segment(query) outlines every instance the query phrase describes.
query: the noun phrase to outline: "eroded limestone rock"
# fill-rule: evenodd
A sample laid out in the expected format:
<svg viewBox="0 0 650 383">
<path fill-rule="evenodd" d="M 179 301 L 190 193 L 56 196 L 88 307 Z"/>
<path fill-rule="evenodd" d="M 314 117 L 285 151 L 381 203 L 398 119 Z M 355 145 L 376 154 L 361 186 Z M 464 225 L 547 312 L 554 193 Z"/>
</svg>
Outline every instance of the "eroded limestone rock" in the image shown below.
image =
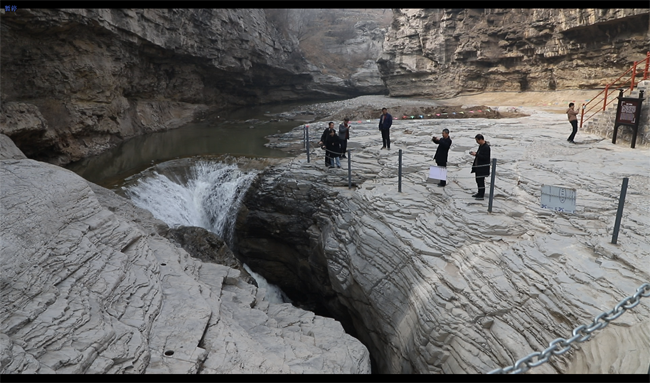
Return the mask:
<svg viewBox="0 0 650 383">
<path fill-rule="evenodd" d="M 647 238 L 650 233 L 647 198 L 647 151 L 614 144 L 597 136 L 580 133 L 576 145 L 565 142 L 570 130 L 564 114 L 526 110 L 530 117 L 515 119 L 398 120 L 391 129 L 392 150 L 380 150 L 380 138 L 375 121 L 354 123 L 352 173 L 358 183 L 348 190 L 346 169 L 325 169 L 321 151 L 313 149 L 310 164 L 303 153 L 286 165 L 273 166 L 251 185 L 237 222 L 237 248 L 242 259 L 290 295 L 307 290 L 334 312 L 343 312 L 377 362 L 380 373 L 483 373 L 509 365 L 533 352 L 545 349 L 557 337 L 569 338 L 574 327 L 590 323 L 596 315 L 609 310 L 649 279 Z M 594 343 L 571 365 L 575 350 L 533 369 L 529 373 L 554 373 L 572 371 L 597 371 L 596 365 L 603 361 L 611 373 L 630 373 L 641 369 L 643 356 L 628 358 L 607 345 L 619 341 L 621 350 L 650 346 L 642 335 L 630 343 L 632 335 L 643 331 L 650 317 L 650 301 L 646 299 L 609 325 L 616 329 L 635 328 L 634 332 L 612 332 L 602 343 Z M 473 137 L 481 132 L 491 144 L 493 158 L 498 158 L 492 214 L 487 212 L 488 200 L 478 201 L 469 196 L 477 191 L 468 151 L 477 147 Z M 449 155 L 447 187 L 440 188 L 426 178 L 436 147 L 430 139 L 449 127 L 453 143 Z M 578 189 L 577 211 L 572 215 L 540 208 L 540 191 L 543 183 Z M 631 178 L 617 246 L 610 242 L 622 176 Z M 402 193 L 398 192 L 398 150 L 403 149 Z"/>
<path fill-rule="evenodd" d="M 227 373 L 231 372 L 338 373 L 369 373 L 370 361 L 367 349 L 355 339 L 344 333 L 340 324 L 286 304 L 278 305 L 265 301 L 265 291 L 245 282 L 241 272 L 227 266 L 199 261 L 157 233 L 168 228 L 148 213 L 108 190 L 89 183 L 73 173 L 56 166 L 27 159 L 3 159 L 17 156 L 14 146 L 3 152 L 0 162 L 1 192 L 0 196 L 1 222 L 0 259 L 4 267 L 0 279 L 0 373 Z M 7 137 L 0 136 L 4 149 Z"/>
</svg>

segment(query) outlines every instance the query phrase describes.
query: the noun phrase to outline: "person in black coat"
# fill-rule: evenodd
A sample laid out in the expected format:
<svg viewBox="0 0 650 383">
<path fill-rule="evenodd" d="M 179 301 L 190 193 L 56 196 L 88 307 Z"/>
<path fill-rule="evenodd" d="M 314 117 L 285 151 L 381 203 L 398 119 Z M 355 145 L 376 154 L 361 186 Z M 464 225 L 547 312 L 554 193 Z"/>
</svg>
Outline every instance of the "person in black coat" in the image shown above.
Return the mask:
<svg viewBox="0 0 650 383">
<path fill-rule="evenodd" d="M 386 149 L 390 150 L 390 128 L 392 124 L 392 116 L 387 112 L 387 108 L 382 108 L 382 115 L 380 116 L 379 129 L 381 131 L 382 137 L 383 145 L 381 149 Z"/>
<path fill-rule="evenodd" d="M 346 158 L 345 154 L 347 149 L 347 141 L 349 138 L 349 133 L 350 129 L 349 118 L 345 117 L 343 123 L 339 125 L 339 130 L 338 134 L 341 141 L 341 158 Z"/>
<path fill-rule="evenodd" d="M 435 159 L 437 165 L 442 167 L 446 167 L 447 162 L 448 158 L 448 152 L 453 141 L 449 137 L 449 129 L 443 129 L 442 134 L 443 137 L 439 139 L 439 138 L 433 135 L 432 141 L 439 145 L 434 156 L 434 161 Z M 440 180 L 438 186 L 442 187 L 446 186 L 446 180 Z"/>
<path fill-rule="evenodd" d="M 478 188 L 478 193 L 471 196 L 480 200 L 484 199 L 485 189 L 485 179 L 490 173 L 490 147 L 486 142 L 482 134 L 477 134 L 475 137 L 476 141 L 479 145 L 478 151 L 469 153 L 475 157 L 471 172 L 475 173 L 476 181 Z"/>
<path fill-rule="evenodd" d="M 336 132 L 332 130 L 327 137 L 325 141 L 326 152 L 326 156 L 330 157 L 330 168 L 334 167 L 335 162 L 337 168 L 341 168 L 339 156 L 341 155 L 341 140 Z"/>
<path fill-rule="evenodd" d="M 335 133 L 334 122 L 329 122 L 329 123 L 328 127 L 324 130 L 321 136 L 321 138 L 318 144 L 321 148 L 325 149 L 325 143 L 330 134 L 330 132 L 334 131 Z M 330 167 L 332 167 L 331 159 L 332 158 L 327 156 L 327 152 L 326 151 L 325 162 L 325 166 Z"/>
</svg>

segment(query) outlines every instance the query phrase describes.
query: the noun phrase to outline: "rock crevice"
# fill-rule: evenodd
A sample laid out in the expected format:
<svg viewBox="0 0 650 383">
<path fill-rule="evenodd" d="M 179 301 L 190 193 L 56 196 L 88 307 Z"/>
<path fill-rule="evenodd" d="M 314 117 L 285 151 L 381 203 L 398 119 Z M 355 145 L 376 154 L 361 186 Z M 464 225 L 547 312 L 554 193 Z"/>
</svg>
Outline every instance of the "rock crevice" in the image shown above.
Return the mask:
<svg viewBox="0 0 650 383">
<path fill-rule="evenodd" d="M 220 243 L 197 228 L 170 229 L 146 210 L 135 207 L 130 201 L 57 166 L 26 159 L 5 135 L 0 135 L 0 176 L 2 180 L 0 199 L 0 259 L 4 265 L 0 280 L 0 374 L 98 373 L 102 374 L 167 373 L 370 373 L 370 361 L 367 348 L 346 333 L 338 322 L 292 306 L 268 302 L 265 290 L 247 282 L 251 277 L 239 270 L 240 264 Z M 202 262 L 191 256 L 181 245 L 198 255 L 211 263 Z M 198 235 L 204 242 L 190 240 Z M 217 264 L 215 260 L 229 264 L 233 267 Z M 162 235 L 173 238 L 177 245 Z"/>
<path fill-rule="evenodd" d="M 565 115 L 527 110 L 532 115 L 519 119 L 486 120 L 486 124 L 465 119 L 445 121 L 395 120 L 391 129 L 392 151 L 379 150 L 375 122 L 359 122 L 354 126 L 352 172 L 358 183 L 348 190 L 347 170 L 322 168 L 322 156 L 313 151 L 310 164 L 303 153 L 285 165 L 277 165 L 260 174 L 246 195 L 236 228 L 237 255 L 286 292 L 290 298 L 318 300 L 333 317 L 343 313 L 342 321 L 355 326 L 355 336 L 369 348 L 379 373 L 483 373 L 506 366 L 531 353 L 544 350 L 553 339 L 568 337 L 576 326 L 591 323 L 593 317 L 612 308 L 650 278 L 644 262 L 646 235 L 650 222 L 637 214 L 648 209 L 640 194 L 626 201 L 627 226 L 620 251 L 609 243 L 618 190 L 605 185 L 620 173 L 640 175 L 633 188 L 644 190 L 647 185 L 641 151 L 616 146 L 597 137 L 583 135 L 584 146 L 558 143 L 567 140 Z M 493 156 L 498 160 L 493 214 L 487 213 L 487 203 L 469 197 L 476 189 L 467 148 L 475 148 L 474 135 L 480 131 L 491 143 Z M 627 362 L 607 351 L 607 340 L 573 360 L 570 352 L 534 369 L 534 373 L 559 373 L 571 370 L 594 371 L 596 360 L 615 360 L 614 372 L 641 372 L 639 360 Z M 428 139 L 450 125 L 453 130 L 446 188 L 439 188 L 426 180 L 434 148 Z M 548 183 L 579 189 L 579 209 L 572 215 L 539 208 L 539 189 Z M 610 325 L 616 327 L 639 326 L 647 321 L 647 301 Z M 403 193 L 397 192 L 397 149 L 404 150 Z M 625 333 L 609 332 L 625 343 L 624 349 L 636 348 Z M 531 147 L 541 136 L 556 143 Z M 290 131 L 286 136 L 300 139 Z"/>
</svg>

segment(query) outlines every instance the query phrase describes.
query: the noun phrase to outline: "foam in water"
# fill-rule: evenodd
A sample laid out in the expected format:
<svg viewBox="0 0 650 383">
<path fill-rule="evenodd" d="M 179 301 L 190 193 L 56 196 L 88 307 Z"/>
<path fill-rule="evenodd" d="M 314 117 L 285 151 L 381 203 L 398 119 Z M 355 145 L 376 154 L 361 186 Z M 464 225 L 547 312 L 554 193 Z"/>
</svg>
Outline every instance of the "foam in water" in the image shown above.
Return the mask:
<svg viewBox="0 0 650 383">
<path fill-rule="evenodd" d="M 269 284 L 264 277 L 252 271 L 248 266 L 249 265 L 244 264 L 243 266 L 246 271 L 255 279 L 258 285 L 258 288 L 266 290 L 266 300 L 272 303 L 280 304 L 283 303 L 290 303 L 291 301 L 281 290 L 280 288 L 275 285 Z"/>
<path fill-rule="evenodd" d="M 204 228 L 218 235 L 231 246 L 236 216 L 244 195 L 256 173 L 253 171 L 246 173 L 239 170 L 236 165 L 208 162 L 198 162 L 192 166 L 188 180 L 185 184 L 177 180 L 173 180 L 163 174 L 155 173 L 153 177 L 140 178 L 137 184 L 126 190 L 127 195 L 138 206 L 148 210 L 157 218 L 163 221 L 172 227 L 183 226 L 196 226 Z"/>
<path fill-rule="evenodd" d="M 191 167 L 187 183 L 176 177 L 170 177 L 156 172 L 153 177 L 140 178 L 136 185 L 124 190 L 134 204 L 151 212 L 154 216 L 172 227 L 183 226 L 196 226 L 204 228 L 218 235 L 231 245 L 236 216 L 245 193 L 257 172 L 252 171 L 247 173 L 240 171 L 236 165 L 210 162 L 198 162 Z M 245 263 L 245 268 L 257 282 L 259 287 L 265 289 L 267 300 L 272 303 L 292 302 L 277 286 L 268 283 L 265 278 L 251 270 Z"/>
</svg>

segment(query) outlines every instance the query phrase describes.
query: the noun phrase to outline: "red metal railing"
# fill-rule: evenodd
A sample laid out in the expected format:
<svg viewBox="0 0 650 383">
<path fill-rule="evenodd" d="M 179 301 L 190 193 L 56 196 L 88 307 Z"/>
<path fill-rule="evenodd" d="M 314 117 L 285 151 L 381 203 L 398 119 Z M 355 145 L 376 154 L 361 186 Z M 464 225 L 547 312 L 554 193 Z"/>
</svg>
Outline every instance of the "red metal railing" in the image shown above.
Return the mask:
<svg viewBox="0 0 650 383">
<path fill-rule="evenodd" d="M 580 123 L 580 128 L 582 128 L 584 122 L 588 121 L 598 113 L 605 110 L 610 104 L 617 100 L 618 95 L 613 96 L 610 94 L 610 90 L 626 88 L 623 93 L 628 91 L 631 93 L 637 84 L 637 72 L 641 64 L 645 63 L 643 73 L 643 77 L 641 81 L 648 79 L 649 75 L 650 51 L 648 51 L 645 60 L 634 62 L 632 67 L 625 72 L 610 84 L 606 85 L 606 88 L 588 102 L 582 104 L 581 118 Z M 629 80 L 624 80 L 623 79 L 631 72 Z M 629 81 L 629 89 L 628 86 L 628 82 Z"/>
</svg>

